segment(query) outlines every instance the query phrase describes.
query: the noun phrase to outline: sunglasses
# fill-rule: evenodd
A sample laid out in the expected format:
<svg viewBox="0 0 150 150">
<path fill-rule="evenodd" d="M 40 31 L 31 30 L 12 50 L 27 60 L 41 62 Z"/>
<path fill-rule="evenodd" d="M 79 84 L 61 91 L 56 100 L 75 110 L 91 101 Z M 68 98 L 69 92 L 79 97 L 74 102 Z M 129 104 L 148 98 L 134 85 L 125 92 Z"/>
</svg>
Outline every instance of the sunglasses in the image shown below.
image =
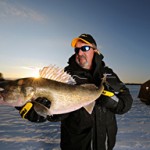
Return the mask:
<svg viewBox="0 0 150 150">
<path fill-rule="evenodd" d="M 88 46 L 83 46 L 79 48 L 74 48 L 75 53 L 78 54 L 81 49 L 83 52 L 89 51 L 91 47 L 92 48 L 94 47 Z"/>
</svg>

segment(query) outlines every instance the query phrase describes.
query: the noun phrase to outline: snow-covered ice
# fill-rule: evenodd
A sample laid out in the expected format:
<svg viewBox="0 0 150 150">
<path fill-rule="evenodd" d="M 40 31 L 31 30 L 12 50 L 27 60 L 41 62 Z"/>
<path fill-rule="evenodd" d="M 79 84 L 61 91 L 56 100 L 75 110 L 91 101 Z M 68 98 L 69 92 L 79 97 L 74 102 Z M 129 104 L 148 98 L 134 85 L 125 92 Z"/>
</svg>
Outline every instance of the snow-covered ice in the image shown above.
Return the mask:
<svg viewBox="0 0 150 150">
<path fill-rule="evenodd" d="M 129 88 L 133 98 L 134 99 L 133 104 L 131 110 L 127 113 L 123 115 L 117 115 L 118 125 L 118 131 L 117 142 L 114 150 L 149 150 L 150 148 L 150 110 L 150 106 L 146 105 L 143 103 L 137 98 L 140 87 L 139 85 L 130 85 Z"/>
<path fill-rule="evenodd" d="M 32 123 L 21 118 L 19 115 L 18 111 L 12 107 L 4 106 L 0 106 L 0 149 L 5 150 L 16 150 L 14 149 L 21 150 L 60 150 L 59 146 L 60 140 L 60 123 L 58 122 L 53 123 L 49 122 L 41 123 L 40 124 Z M 123 115 L 117 115 L 118 125 L 118 132 L 116 145 L 114 149 L 115 150 L 149 150 L 150 148 L 150 112 L 150 106 L 148 106 L 143 103 L 137 98 L 140 87 L 139 85 L 128 85 L 129 88 L 133 98 L 134 99 L 133 104 L 131 110 L 127 113 Z"/>
</svg>

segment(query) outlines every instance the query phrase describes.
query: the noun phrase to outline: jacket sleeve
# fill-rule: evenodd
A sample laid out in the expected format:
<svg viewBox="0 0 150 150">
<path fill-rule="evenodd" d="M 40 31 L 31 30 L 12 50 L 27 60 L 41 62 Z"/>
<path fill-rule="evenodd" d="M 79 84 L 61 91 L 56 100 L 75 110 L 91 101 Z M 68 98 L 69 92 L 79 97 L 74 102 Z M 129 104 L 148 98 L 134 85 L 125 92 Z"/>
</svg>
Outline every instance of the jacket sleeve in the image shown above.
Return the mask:
<svg viewBox="0 0 150 150">
<path fill-rule="evenodd" d="M 123 82 L 121 81 L 120 80 L 116 74 L 112 71 L 113 70 L 109 68 L 105 68 L 108 69 L 105 71 L 109 74 L 107 76 L 107 80 L 106 84 L 105 89 L 114 93 L 114 96 L 112 97 L 104 96 L 101 98 L 102 102 L 101 101 L 102 105 L 103 106 L 107 108 L 111 111 L 112 111 L 117 114 L 121 114 L 125 113 L 129 110 L 131 109 L 132 104 L 133 100 L 129 90 Z"/>
<path fill-rule="evenodd" d="M 65 113 L 67 114 L 61 114 L 57 115 L 47 116 L 47 120 L 51 122 L 57 122 L 61 121 L 65 119 L 69 116 L 69 113 Z"/>
<path fill-rule="evenodd" d="M 133 100 L 128 88 L 124 85 L 121 89 L 121 90 L 117 95 L 117 96 L 119 100 L 117 105 L 115 109 L 115 113 L 120 114 L 121 114 L 125 113 L 131 109 L 132 104 Z"/>
</svg>

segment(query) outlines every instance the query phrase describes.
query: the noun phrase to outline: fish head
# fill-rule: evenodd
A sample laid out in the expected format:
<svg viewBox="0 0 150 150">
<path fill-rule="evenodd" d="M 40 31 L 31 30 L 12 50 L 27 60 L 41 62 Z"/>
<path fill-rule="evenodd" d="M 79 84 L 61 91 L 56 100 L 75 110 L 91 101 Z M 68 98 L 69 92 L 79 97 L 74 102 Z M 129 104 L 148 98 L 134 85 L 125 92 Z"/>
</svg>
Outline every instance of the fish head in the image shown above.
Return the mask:
<svg viewBox="0 0 150 150">
<path fill-rule="evenodd" d="M 18 83 L 20 82 L 14 83 L 15 82 L 10 82 L 8 85 L 8 83 L 4 86 L 0 87 L 0 101 L 9 105 L 14 106 L 22 106 L 26 103 L 32 99 L 33 99 L 35 91 L 33 87 L 28 86 Z"/>
</svg>

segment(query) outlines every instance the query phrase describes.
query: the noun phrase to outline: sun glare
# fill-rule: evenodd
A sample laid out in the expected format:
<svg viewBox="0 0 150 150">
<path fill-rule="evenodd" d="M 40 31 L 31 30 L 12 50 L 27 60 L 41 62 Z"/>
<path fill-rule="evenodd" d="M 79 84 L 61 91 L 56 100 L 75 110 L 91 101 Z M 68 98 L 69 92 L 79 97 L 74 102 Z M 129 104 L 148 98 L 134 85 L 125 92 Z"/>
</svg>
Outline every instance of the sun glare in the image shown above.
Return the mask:
<svg viewBox="0 0 150 150">
<path fill-rule="evenodd" d="M 18 69 L 17 67 L 17 71 L 16 69 L 15 73 L 11 73 L 11 72 L 7 74 L 4 74 L 5 78 L 15 79 L 18 78 L 28 78 L 29 77 L 40 78 L 40 76 L 39 72 L 40 68 L 38 67 L 32 67 L 28 66 L 30 67 L 26 66 L 28 67 L 24 66 Z"/>
<path fill-rule="evenodd" d="M 39 68 L 37 68 L 31 67 L 26 69 L 28 70 L 27 73 L 28 75 L 26 76 L 34 77 L 35 78 L 39 78 L 40 76 L 39 72 Z"/>
<path fill-rule="evenodd" d="M 39 72 L 39 70 L 35 70 L 33 71 L 31 76 L 35 78 L 39 78 L 40 77 Z"/>
</svg>

